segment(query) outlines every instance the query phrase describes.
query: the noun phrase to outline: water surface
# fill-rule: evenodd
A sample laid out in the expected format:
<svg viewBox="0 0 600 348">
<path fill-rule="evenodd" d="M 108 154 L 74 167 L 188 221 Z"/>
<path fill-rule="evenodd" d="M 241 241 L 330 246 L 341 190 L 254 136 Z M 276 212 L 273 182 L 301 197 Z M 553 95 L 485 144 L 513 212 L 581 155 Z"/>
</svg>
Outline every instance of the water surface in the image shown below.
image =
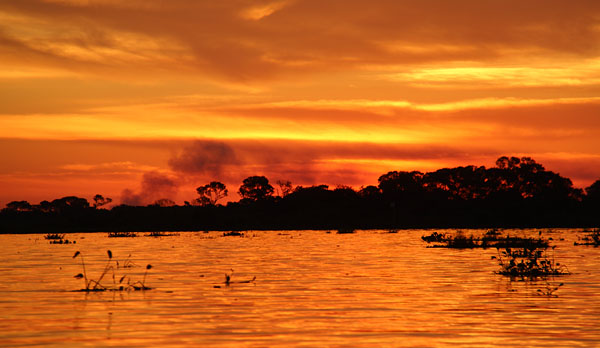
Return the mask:
<svg viewBox="0 0 600 348">
<path fill-rule="evenodd" d="M 185 232 L 173 237 L 108 238 L 106 233 L 76 234 L 66 235 L 77 244 L 51 245 L 40 235 L 0 235 L 3 251 L 0 258 L 0 342 L 2 346 L 118 347 L 179 346 L 250 347 L 456 347 L 500 347 L 513 346 L 536 347 L 600 346 L 600 248 L 572 245 L 583 232 L 576 230 L 544 230 L 545 235 L 553 238 L 555 258 L 570 269 L 571 275 L 536 281 L 514 281 L 494 273 L 498 268 L 495 249 L 458 250 L 426 248 L 419 237 L 432 231 L 412 230 L 389 233 L 373 230 L 341 235 L 319 231 L 250 231 L 243 237 L 223 237 L 221 232 Z M 73 291 L 83 288 L 83 280 L 72 277 L 82 271 L 79 258 L 71 259 L 75 251 L 81 251 L 89 278 L 97 278 L 103 270 L 109 248 L 122 266 L 129 254 L 136 267 L 116 269 L 116 278 L 126 274 L 134 281 L 142 279 L 147 264 L 152 264 L 145 283 L 155 289 L 146 291 L 85 293 Z M 556 293 L 557 297 L 539 296 L 536 290 L 565 283 Z M 254 283 L 224 285 L 224 274 L 233 270 L 232 281 L 256 279 Z M 509 232 L 515 235 L 538 235 L 536 230 Z M 110 274 L 103 283 L 113 283 Z M 485 231 L 465 231 L 479 235 Z"/>
</svg>

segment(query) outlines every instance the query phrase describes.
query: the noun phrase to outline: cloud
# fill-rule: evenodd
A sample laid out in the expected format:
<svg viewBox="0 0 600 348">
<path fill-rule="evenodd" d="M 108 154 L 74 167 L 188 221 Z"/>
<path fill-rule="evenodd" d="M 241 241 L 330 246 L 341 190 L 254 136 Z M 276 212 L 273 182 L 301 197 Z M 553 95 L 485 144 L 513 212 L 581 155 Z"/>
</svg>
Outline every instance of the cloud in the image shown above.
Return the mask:
<svg viewBox="0 0 600 348">
<path fill-rule="evenodd" d="M 309 0 L 288 2 L 239 0 L 215 3 L 184 0 L 173 0 L 168 2 L 64 1 L 22 0 L 0 4 L 4 25 L 0 27 L 15 42 L 4 49 L 19 56 L 26 54 L 41 64 L 54 64 L 68 67 L 104 71 L 116 68 L 122 72 L 130 70 L 160 72 L 168 69 L 185 73 L 194 72 L 235 81 L 249 81 L 275 78 L 291 74 L 330 71 L 374 65 L 419 65 L 425 62 L 505 61 L 509 59 L 546 56 L 557 53 L 573 57 L 589 57 L 598 55 L 598 16 L 600 5 L 595 1 L 581 1 L 576 5 L 567 5 L 562 1 L 505 1 L 501 2 L 472 0 L 388 1 L 382 0 L 366 3 L 358 0 L 317 1 Z M 332 22 L 331 12 L 337 14 Z"/>
<path fill-rule="evenodd" d="M 148 172 L 143 175 L 140 188 L 137 192 L 130 189 L 124 189 L 121 194 L 121 204 L 124 204 L 136 206 L 152 204 L 159 199 L 165 198 L 174 200 L 177 194 L 178 188 L 179 186 L 175 180 L 167 175 L 156 172 Z"/>
<path fill-rule="evenodd" d="M 214 141 L 195 141 L 190 145 L 186 146 L 179 154 L 169 159 L 168 163 L 173 170 L 186 173 L 193 173 L 210 176 L 218 178 L 224 175 L 224 171 L 228 165 L 235 165 L 240 163 L 233 148 L 224 142 Z"/>
<path fill-rule="evenodd" d="M 272 2 L 261 5 L 256 6 L 252 6 L 243 10 L 241 13 L 242 18 L 250 20 L 260 20 L 266 17 L 271 15 L 285 6 L 287 2 L 281 1 L 276 2 Z"/>
<path fill-rule="evenodd" d="M 89 164 L 77 163 L 71 163 L 60 166 L 60 169 L 64 169 L 65 171 L 75 173 L 88 172 L 98 174 L 115 174 L 122 173 L 127 174 L 139 172 L 146 172 L 159 170 L 159 167 L 146 165 L 129 161 L 125 161 L 123 162 L 110 162 Z"/>
</svg>

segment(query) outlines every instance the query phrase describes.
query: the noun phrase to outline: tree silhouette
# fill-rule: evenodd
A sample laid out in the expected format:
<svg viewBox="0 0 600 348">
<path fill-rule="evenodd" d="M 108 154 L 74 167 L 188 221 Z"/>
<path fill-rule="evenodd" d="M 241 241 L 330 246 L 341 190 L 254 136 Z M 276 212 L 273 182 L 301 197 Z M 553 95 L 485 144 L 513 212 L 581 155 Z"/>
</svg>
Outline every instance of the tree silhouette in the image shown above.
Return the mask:
<svg viewBox="0 0 600 348">
<path fill-rule="evenodd" d="M 285 197 L 291 193 L 293 192 L 293 187 L 291 181 L 287 181 L 279 180 L 277 182 L 278 187 L 279 186 L 281 197 Z"/>
<path fill-rule="evenodd" d="M 385 197 L 395 199 L 399 199 L 422 192 L 423 188 L 422 183 L 423 173 L 416 171 L 411 172 L 401 171 L 392 171 L 379 177 L 379 188 Z"/>
<path fill-rule="evenodd" d="M 243 180 L 243 184 L 241 185 L 238 192 L 241 197 L 246 200 L 251 201 L 260 201 L 270 197 L 272 197 L 274 190 L 273 186 L 270 185 L 268 179 L 264 176 L 252 176 Z"/>
<path fill-rule="evenodd" d="M 361 198 L 375 200 L 373 199 L 378 199 L 381 194 L 381 190 L 377 187 L 372 185 L 369 185 L 365 187 L 361 187 L 361 188 L 358 192 L 358 194 Z"/>
<path fill-rule="evenodd" d="M 6 209 L 14 211 L 31 211 L 32 207 L 30 203 L 26 201 L 13 201 L 6 204 Z"/>
<path fill-rule="evenodd" d="M 50 204 L 50 211 L 61 213 L 59 212 L 80 210 L 90 208 L 89 202 L 86 199 L 74 196 L 67 196 L 62 198 L 53 200 Z"/>
<path fill-rule="evenodd" d="M 587 196 L 586 198 L 591 201 L 598 202 L 600 202 L 600 179 L 598 180 L 597 180 L 591 185 L 585 189 Z"/>
<path fill-rule="evenodd" d="M 212 205 L 216 205 L 217 202 L 228 195 L 228 191 L 226 187 L 223 183 L 217 181 L 213 181 L 208 184 L 196 188 L 196 192 L 201 196 L 194 201 L 202 206 Z"/>
<path fill-rule="evenodd" d="M 99 194 L 96 194 L 93 198 L 94 202 L 93 207 L 96 208 L 103 206 L 112 202 L 112 198 L 106 197 L 106 198 Z"/>
</svg>

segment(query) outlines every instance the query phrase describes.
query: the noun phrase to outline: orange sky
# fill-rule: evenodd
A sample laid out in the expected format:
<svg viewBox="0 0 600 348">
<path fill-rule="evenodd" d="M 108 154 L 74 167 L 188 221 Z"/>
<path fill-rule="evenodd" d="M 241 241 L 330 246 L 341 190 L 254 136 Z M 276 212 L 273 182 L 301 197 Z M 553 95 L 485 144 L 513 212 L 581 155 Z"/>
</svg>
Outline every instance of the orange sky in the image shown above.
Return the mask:
<svg viewBox="0 0 600 348">
<path fill-rule="evenodd" d="M 0 2 L 0 206 L 23 198 L 33 203 L 73 194 L 90 199 L 97 192 L 130 203 L 146 204 L 158 198 L 193 199 L 195 187 L 217 179 L 228 184 L 233 200 L 240 182 L 249 175 L 266 175 L 270 180 L 287 179 L 296 184 L 363 185 L 376 184 L 378 176 L 391 170 L 428 170 L 468 164 L 491 166 L 499 155 L 531 156 L 548 168 L 572 179 L 577 187 L 586 187 L 600 177 L 600 1 L 482 1 L 478 0 L 370 1 L 277 1 L 22 0 Z"/>
</svg>

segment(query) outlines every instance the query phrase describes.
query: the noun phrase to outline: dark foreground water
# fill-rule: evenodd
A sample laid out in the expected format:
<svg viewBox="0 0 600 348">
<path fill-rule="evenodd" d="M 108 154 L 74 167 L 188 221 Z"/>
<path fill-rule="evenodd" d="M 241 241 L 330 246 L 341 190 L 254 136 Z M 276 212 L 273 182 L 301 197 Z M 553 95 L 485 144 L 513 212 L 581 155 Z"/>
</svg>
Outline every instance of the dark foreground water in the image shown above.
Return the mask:
<svg viewBox="0 0 600 348">
<path fill-rule="evenodd" d="M 223 237 L 221 232 L 187 232 L 171 237 L 108 238 L 106 233 L 66 235 L 77 244 L 51 245 L 40 235 L 0 235 L 0 346 L 122 347 L 175 346 L 254 347 L 516 347 L 600 347 L 600 248 L 573 246 L 581 230 L 544 230 L 545 236 L 553 238 L 555 259 L 570 268 L 571 275 L 536 281 L 514 281 L 497 274 L 496 250 L 458 250 L 426 248 L 419 237 L 432 231 L 410 230 L 392 234 L 381 231 L 363 231 L 342 235 L 320 231 L 250 231 L 243 237 Z M 122 267 L 130 254 L 135 267 L 115 269 L 115 284 L 124 274 L 131 282 L 142 280 L 146 265 L 151 264 L 145 283 L 154 290 L 86 293 L 73 291 L 84 287 L 84 280 L 72 277 L 83 270 L 79 258 L 72 258 L 75 251 L 82 251 L 88 277 L 97 279 L 105 268 L 108 248 Z M 539 296 L 537 290 L 561 283 L 565 284 L 552 297 Z M 225 273 L 232 273 L 232 282 L 257 278 L 254 283 L 223 284 Z M 537 234 L 534 230 L 509 232 L 514 235 Z M 112 285 L 112 271 L 101 282 Z M 465 231 L 479 235 L 484 231 Z"/>
</svg>

